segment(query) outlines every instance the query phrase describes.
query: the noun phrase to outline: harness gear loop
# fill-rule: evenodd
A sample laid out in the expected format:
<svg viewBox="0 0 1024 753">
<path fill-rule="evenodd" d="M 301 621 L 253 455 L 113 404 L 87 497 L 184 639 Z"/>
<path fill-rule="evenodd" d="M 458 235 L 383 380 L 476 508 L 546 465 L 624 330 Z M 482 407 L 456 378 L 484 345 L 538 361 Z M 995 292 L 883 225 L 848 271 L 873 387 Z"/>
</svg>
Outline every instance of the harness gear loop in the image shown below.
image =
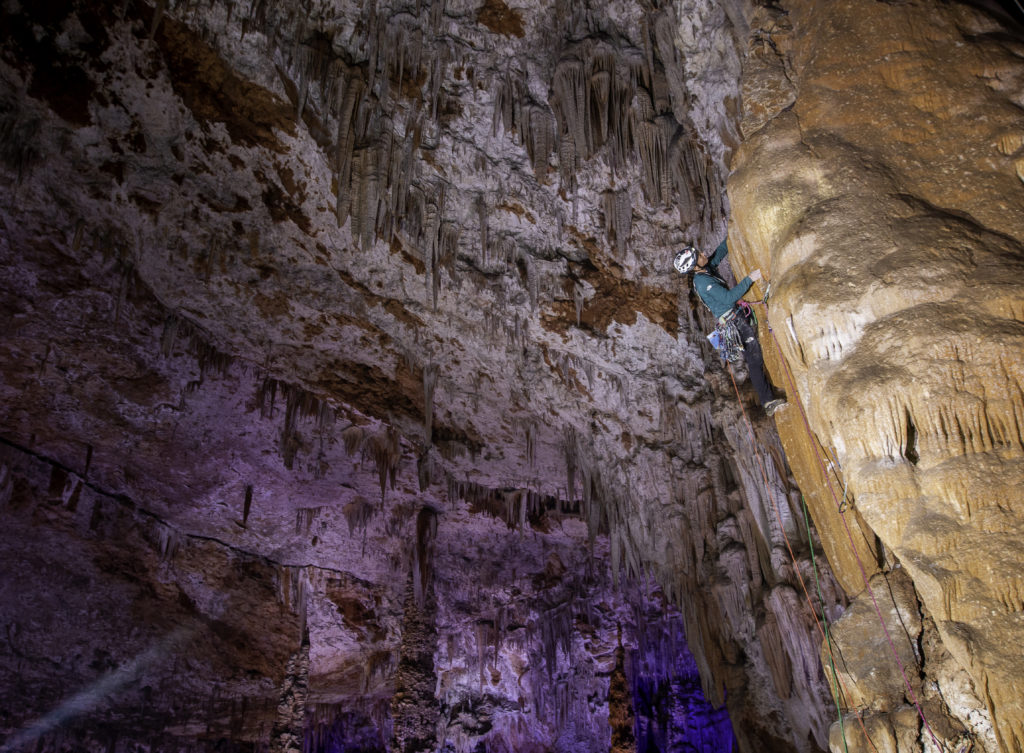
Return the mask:
<svg viewBox="0 0 1024 753">
<path fill-rule="evenodd" d="M 745 301 L 740 301 L 737 305 L 717 319 L 715 329 L 707 338 L 725 362 L 737 364 L 744 361 L 744 344 L 736 324 L 737 315 L 750 320 L 752 327 L 756 333 L 758 324 L 756 315 L 750 304 Z"/>
</svg>

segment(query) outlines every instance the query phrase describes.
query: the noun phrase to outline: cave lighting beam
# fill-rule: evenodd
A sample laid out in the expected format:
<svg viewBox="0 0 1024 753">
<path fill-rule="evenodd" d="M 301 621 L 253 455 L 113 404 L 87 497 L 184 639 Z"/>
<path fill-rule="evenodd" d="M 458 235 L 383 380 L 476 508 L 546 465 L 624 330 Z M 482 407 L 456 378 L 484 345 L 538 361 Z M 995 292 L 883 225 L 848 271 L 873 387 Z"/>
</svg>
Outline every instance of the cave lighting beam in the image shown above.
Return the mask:
<svg viewBox="0 0 1024 753">
<path fill-rule="evenodd" d="M 116 669 L 102 676 L 21 731 L 14 734 L 0 749 L 0 753 L 17 750 L 55 729 L 76 716 L 89 712 L 102 704 L 105 697 L 135 680 L 142 669 L 148 665 L 165 657 L 195 632 L 195 628 L 180 627 L 167 635 L 154 646 Z"/>
</svg>

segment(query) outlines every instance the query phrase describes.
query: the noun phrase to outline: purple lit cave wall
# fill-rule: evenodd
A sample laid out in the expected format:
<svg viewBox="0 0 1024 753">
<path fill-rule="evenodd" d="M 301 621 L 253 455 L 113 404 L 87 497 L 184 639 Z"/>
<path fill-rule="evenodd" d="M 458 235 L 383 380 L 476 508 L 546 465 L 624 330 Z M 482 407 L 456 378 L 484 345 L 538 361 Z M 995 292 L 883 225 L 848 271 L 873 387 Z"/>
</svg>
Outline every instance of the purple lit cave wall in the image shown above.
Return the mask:
<svg viewBox="0 0 1024 753">
<path fill-rule="evenodd" d="M 1024 557 L 1024 431 L 1024 47 L 1017 2 L 937 0 L 0 0 L 0 753 L 1019 753 L 1024 747 Z M 742 365 L 729 367 L 707 343 L 715 322 L 671 257 L 685 243 L 711 250 L 729 239 L 721 273 L 729 282 L 763 272 L 747 295 L 757 310 L 768 373 L 787 405 L 767 416 Z"/>
<path fill-rule="evenodd" d="M 716 708 L 705 698 L 696 661 L 686 645 L 684 629 L 680 615 L 669 612 L 662 617 L 639 625 L 639 647 L 629 651 L 629 678 L 636 719 L 636 750 L 640 753 L 667 751 L 682 753 L 715 753 L 734 750 L 734 736 L 727 710 L 723 707 Z"/>
</svg>

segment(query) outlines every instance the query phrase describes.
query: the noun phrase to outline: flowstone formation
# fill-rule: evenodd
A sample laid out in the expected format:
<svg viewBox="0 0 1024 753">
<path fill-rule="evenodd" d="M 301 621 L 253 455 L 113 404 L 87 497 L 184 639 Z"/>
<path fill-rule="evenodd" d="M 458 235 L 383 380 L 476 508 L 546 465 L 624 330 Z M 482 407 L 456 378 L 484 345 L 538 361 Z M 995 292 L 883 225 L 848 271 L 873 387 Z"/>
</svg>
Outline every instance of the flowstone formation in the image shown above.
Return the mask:
<svg viewBox="0 0 1024 753">
<path fill-rule="evenodd" d="M 751 18 L 751 50 L 743 81 L 745 142 L 731 163 L 732 241 L 745 266 L 766 269 L 774 290 L 767 314 L 778 349 L 774 375 L 801 401 L 779 427 L 796 475 L 815 504 L 815 522 L 838 579 L 855 602 L 835 627 L 834 653 L 845 704 L 845 743 L 838 723 L 831 729 L 832 750 L 1021 750 L 1024 745 L 1024 690 L 1020 646 L 1024 638 L 1024 605 L 1021 601 L 1024 380 L 1024 128 L 1024 44 L 1019 23 L 998 7 L 961 3 L 881 3 L 844 0 L 825 4 L 797 1 L 759 8 Z"/>
<path fill-rule="evenodd" d="M 782 343 L 815 433 L 802 431 L 795 403 L 779 415 L 781 438 L 759 411 L 741 373 L 733 381 L 703 337 L 713 324 L 671 268 L 671 251 L 684 241 L 713 246 L 731 226 L 737 270 L 761 265 L 778 284 L 768 312 L 793 311 L 798 341 L 817 320 L 796 305 L 836 308 L 837 327 L 855 306 L 810 283 L 788 284 L 776 231 L 806 202 L 827 218 L 792 121 L 826 124 L 844 110 L 825 96 L 846 71 L 813 72 L 821 54 L 858 39 L 813 4 L 555 2 L 513 6 L 498 0 L 240 2 L 217 0 L 16 3 L 0 4 L 0 275 L 1 556 L 7 577 L 0 586 L 0 734 L 8 750 L 604 751 L 659 750 L 821 751 L 837 745 L 829 683 L 844 685 L 846 709 L 865 707 L 872 738 L 930 745 L 882 674 L 849 661 L 827 679 L 819 659 L 824 615 L 842 654 L 871 659 L 878 642 L 858 594 L 856 556 L 842 553 L 823 479 L 845 473 L 858 554 L 890 597 L 882 616 L 911 636 L 897 641 L 930 722 L 942 739 L 1013 750 L 1012 684 L 991 673 L 1001 639 L 936 606 L 911 551 L 878 520 L 911 507 L 870 502 L 872 489 L 906 489 L 930 464 L 922 411 L 904 400 L 900 423 L 916 470 L 898 484 L 854 453 L 889 433 L 853 435 L 880 403 L 828 384 L 819 357 Z M 1020 254 L 995 181 L 984 214 L 957 217 L 950 239 L 990 234 L 1012 273 Z M 872 288 L 878 306 L 905 303 L 898 264 Z M 904 132 L 891 122 L 862 138 L 902 154 Z M 1013 89 L 1015 66 L 979 62 L 996 92 Z M 910 234 L 908 271 L 940 269 Z M 892 41 L 899 24 L 877 30 L 894 50 L 913 47 L 914 33 Z M 1020 148 L 1010 130 L 1001 134 L 1002 170 Z M 814 477 L 815 434 L 834 462 Z M 1009 421 L 1000 446 L 999 462 L 1016 463 Z M 805 487 L 818 531 L 807 525 L 795 479 Z M 927 362 L 936 395 L 956 384 Z M 984 28 L 968 41 L 1013 48 Z M 801 105 L 815 75 L 822 76 L 816 104 Z M 943 181 L 924 195 L 938 217 Z M 860 169 L 837 153 L 827 170 Z M 1014 294 L 983 298 L 1012 312 Z"/>
</svg>

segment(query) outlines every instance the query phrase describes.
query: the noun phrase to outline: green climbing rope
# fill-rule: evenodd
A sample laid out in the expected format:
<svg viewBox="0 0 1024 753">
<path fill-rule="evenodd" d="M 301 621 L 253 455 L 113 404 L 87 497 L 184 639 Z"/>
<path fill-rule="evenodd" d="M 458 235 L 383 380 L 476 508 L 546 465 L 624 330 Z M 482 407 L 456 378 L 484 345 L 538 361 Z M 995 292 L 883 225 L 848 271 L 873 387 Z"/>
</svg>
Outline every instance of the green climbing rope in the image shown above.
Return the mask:
<svg viewBox="0 0 1024 753">
<path fill-rule="evenodd" d="M 834 695 L 840 727 L 842 733 L 845 753 L 849 753 L 845 730 L 845 726 L 840 701 L 840 686 L 834 660 L 832 641 L 824 606 L 825 602 L 821 588 L 817 570 L 807 504 L 802 494 L 801 497 L 802 507 L 811 555 L 812 569 L 821 609 L 821 616 L 827 643 L 829 649 L 828 653 L 833 677 Z"/>
</svg>

